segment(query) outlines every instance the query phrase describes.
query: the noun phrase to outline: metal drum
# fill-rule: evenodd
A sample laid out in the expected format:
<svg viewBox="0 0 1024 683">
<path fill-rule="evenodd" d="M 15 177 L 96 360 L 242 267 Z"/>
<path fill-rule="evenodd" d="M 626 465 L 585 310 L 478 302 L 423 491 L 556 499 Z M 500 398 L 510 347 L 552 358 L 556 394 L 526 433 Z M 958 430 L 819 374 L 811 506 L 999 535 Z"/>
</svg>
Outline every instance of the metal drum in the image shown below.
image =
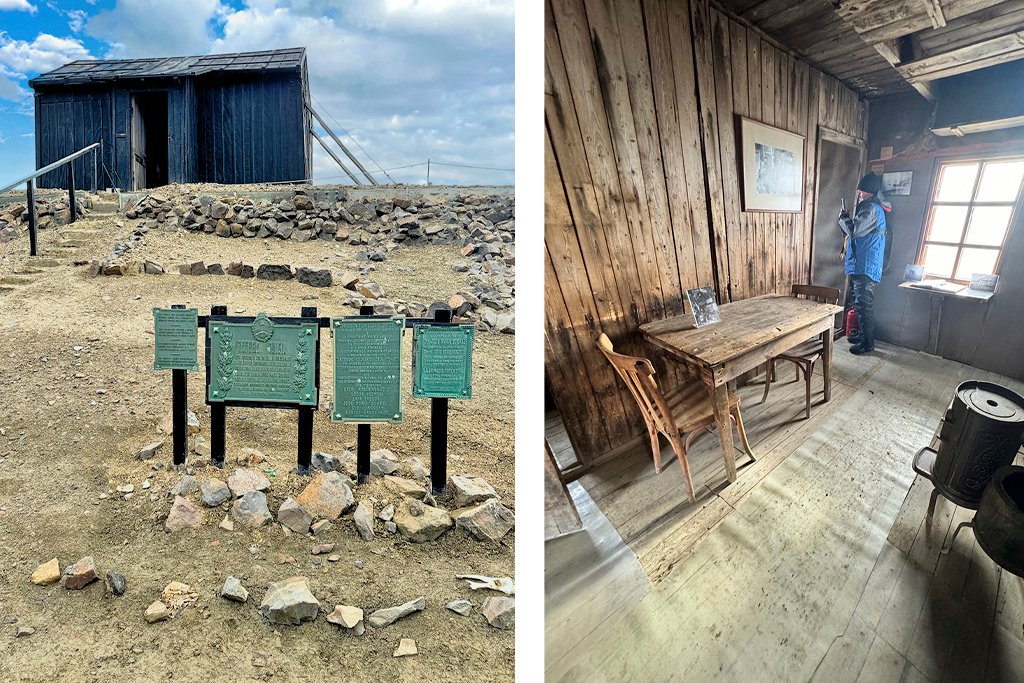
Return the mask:
<svg viewBox="0 0 1024 683">
<path fill-rule="evenodd" d="M 952 402 L 943 419 L 939 434 L 939 442 L 930 478 L 943 495 L 960 506 L 976 509 L 981 501 L 983 493 L 997 470 L 1012 463 L 1024 435 L 1024 397 L 1001 385 L 972 379 L 957 386 Z"/>
<path fill-rule="evenodd" d="M 1010 465 L 999 469 L 994 475 L 990 484 L 985 490 L 973 522 L 973 526 L 977 541 L 989 557 L 998 565 L 1018 576 L 1024 577 L 1024 467 Z"/>
</svg>

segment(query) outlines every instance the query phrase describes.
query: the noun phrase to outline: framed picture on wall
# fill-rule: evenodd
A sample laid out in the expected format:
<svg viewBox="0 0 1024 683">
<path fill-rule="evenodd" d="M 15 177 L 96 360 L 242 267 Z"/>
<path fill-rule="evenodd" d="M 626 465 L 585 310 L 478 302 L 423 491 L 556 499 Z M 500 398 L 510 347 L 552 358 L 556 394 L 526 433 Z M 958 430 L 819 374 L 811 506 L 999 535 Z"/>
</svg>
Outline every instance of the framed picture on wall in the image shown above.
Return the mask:
<svg viewBox="0 0 1024 683">
<path fill-rule="evenodd" d="M 885 195 L 890 196 L 909 196 L 911 193 L 913 174 L 911 171 L 903 171 L 899 172 L 891 172 L 883 174 L 882 190 Z"/>
<path fill-rule="evenodd" d="M 805 137 L 796 134 L 741 117 L 741 152 L 744 211 L 787 212 L 801 213 L 803 207 Z"/>
</svg>

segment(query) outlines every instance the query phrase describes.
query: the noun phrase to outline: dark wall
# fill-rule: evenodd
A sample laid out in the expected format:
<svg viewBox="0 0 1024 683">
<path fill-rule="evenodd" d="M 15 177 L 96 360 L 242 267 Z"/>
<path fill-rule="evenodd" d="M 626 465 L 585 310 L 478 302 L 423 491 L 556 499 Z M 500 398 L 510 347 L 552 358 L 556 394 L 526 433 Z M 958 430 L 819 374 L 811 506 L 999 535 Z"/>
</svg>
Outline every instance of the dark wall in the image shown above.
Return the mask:
<svg viewBox="0 0 1024 683">
<path fill-rule="evenodd" d="M 230 80 L 221 77 L 157 79 L 113 85 L 48 88 L 35 93 L 36 159 L 37 169 L 97 141 L 103 144 L 97 187 L 132 188 L 131 139 L 131 93 L 146 89 L 165 90 L 168 94 L 168 182 L 250 183 L 309 178 L 311 169 L 311 141 L 305 104 L 308 97 L 298 73 L 287 76 L 233 76 Z M 75 161 L 76 185 L 81 188 L 92 188 L 94 180 L 92 154 Z M 67 169 L 59 169 L 40 178 L 39 187 L 67 187 Z"/>
<path fill-rule="evenodd" d="M 91 189 L 98 175 L 97 187 L 112 186 L 111 180 L 104 174 L 100 160 L 109 170 L 115 166 L 114 152 L 113 103 L 110 90 L 86 89 L 68 89 L 60 92 L 37 93 L 35 97 L 35 136 L 37 169 L 95 142 L 103 142 L 102 154 L 96 164 L 98 172 L 94 173 L 93 155 L 85 155 L 75 161 L 76 186 Z M 42 175 L 38 183 L 41 188 L 67 187 L 67 167 Z"/>
<path fill-rule="evenodd" d="M 242 80 L 213 79 L 197 81 L 200 144 L 199 177 L 202 182 L 245 183 L 296 180 L 307 178 L 307 131 L 303 87 L 298 75 L 288 77 L 255 77 Z"/>
<path fill-rule="evenodd" d="M 878 99 L 872 103 L 869 130 L 869 159 L 879 159 L 881 146 L 894 146 L 895 158 L 883 162 L 886 172 L 914 171 L 911 196 L 889 198 L 895 207 L 890 217 L 894 232 L 891 269 L 875 292 L 878 338 L 918 350 L 929 350 L 930 335 L 937 335 L 937 353 L 941 356 L 1024 380 L 1024 227 L 1019 209 L 1010 230 L 1000 268 L 1000 280 L 996 296 L 988 302 L 967 301 L 899 288 L 905 265 L 916 261 L 931 193 L 935 169 L 940 161 L 1024 153 L 1024 127 L 956 137 L 937 137 L 929 132 L 933 106 L 915 94 Z M 1003 103 L 997 92 L 985 90 L 985 82 L 951 78 L 937 93 L 940 103 L 969 99 L 975 116 L 986 101 Z M 1021 89 L 1021 82 L 1010 78 L 998 82 L 1003 90 Z M 941 305 L 941 325 L 930 331 L 930 322 Z"/>
</svg>

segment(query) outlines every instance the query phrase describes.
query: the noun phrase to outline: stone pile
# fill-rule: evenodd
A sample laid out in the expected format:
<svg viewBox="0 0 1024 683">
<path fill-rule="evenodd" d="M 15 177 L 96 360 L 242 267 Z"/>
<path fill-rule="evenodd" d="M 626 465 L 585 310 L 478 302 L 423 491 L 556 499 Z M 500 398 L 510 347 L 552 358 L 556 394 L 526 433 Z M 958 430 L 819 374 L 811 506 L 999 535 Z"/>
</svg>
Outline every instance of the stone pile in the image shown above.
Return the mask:
<svg viewBox="0 0 1024 683">
<path fill-rule="evenodd" d="M 255 267 L 240 262 L 230 263 L 226 267 L 219 263 L 196 262 L 178 264 L 173 270 L 182 276 L 226 275 L 249 279 L 276 281 L 295 280 L 300 283 L 317 288 L 331 287 L 337 283 L 350 292 L 342 300 L 341 304 L 357 309 L 364 305 L 373 306 L 375 314 L 404 315 L 411 317 L 427 316 L 429 307 L 419 302 L 387 298 L 383 288 L 371 279 L 343 272 L 336 278 L 329 269 L 316 269 L 305 267 L 293 267 L 287 264 L 261 264 Z M 475 323 L 478 330 L 515 334 L 514 287 L 502 278 L 479 274 L 470 277 L 470 287 L 455 293 L 447 302 L 457 321 Z M 148 274 L 161 275 L 165 273 L 165 267 L 152 261 L 134 261 L 124 258 L 133 246 L 129 243 L 117 243 L 114 249 L 103 261 L 92 261 L 88 270 L 91 275 L 122 276 Z"/>
<path fill-rule="evenodd" d="M 70 208 L 68 199 L 65 194 L 63 198 L 50 200 L 36 199 L 37 228 L 42 230 L 67 224 L 70 217 Z M 28 222 L 27 203 L 0 205 L 0 243 L 12 241 L 22 229 L 27 230 Z M 93 206 L 93 197 L 86 192 L 76 192 L 77 213 L 79 217 L 84 217 Z"/>
<path fill-rule="evenodd" d="M 303 242 L 317 240 L 378 247 L 364 252 L 366 260 L 383 260 L 384 252 L 401 243 L 461 243 L 475 247 L 465 255 L 474 254 L 473 261 L 501 260 L 510 265 L 514 264 L 515 204 L 514 198 L 495 195 L 484 197 L 458 195 L 449 199 L 418 196 L 376 200 L 366 198 L 348 201 L 343 197 L 335 201 L 317 200 L 301 191 L 276 200 L 254 200 L 248 197 L 217 197 L 184 193 L 173 197 L 160 193 L 152 193 L 126 207 L 125 216 L 130 219 L 140 219 L 144 228 L 175 231 L 180 228 L 214 234 L 221 237 L 274 238 Z"/>
</svg>

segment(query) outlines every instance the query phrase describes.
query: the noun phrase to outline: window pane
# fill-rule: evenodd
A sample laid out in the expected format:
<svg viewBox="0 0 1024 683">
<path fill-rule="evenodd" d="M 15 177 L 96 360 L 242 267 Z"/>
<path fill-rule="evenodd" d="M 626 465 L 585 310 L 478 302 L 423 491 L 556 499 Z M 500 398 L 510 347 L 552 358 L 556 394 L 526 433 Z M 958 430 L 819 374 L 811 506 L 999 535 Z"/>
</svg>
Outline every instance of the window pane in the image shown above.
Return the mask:
<svg viewBox="0 0 1024 683">
<path fill-rule="evenodd" d="M 985 164 L 983 171 L 976 201 L 1015 201 L 1020 188 L 1021 182 L 1024 177 L 1024 161 L 1008 161 Z"/>
<path fill-rule="evenodd" d="M 973 273 L 982 273 L 989 274 L 993 273 L 998 254 L 998 250 L 992 249 L 980 249 L 964 248 L 957 269 L 956 279 L 969 280 Z"/>
<path fill-rule="evenodd" d="M 942 167 L 935 197 L 935 201 L 962 201 L 966 202 L 971 200 L 979 165 L 977 162 L 967 164 L 956 164 L 946 165 Z"/>
<path fill-rule="evenodd" d="M 931 223 L 927 237 L 927 241 L 949 242 L 956 243 L 960 242 L 968 212 L 968 206 L 934 206 Z"/>
<path fill-rule="evenodd" d="M 1001 246 L 1008 227 L 1013 208 L 1011 205 L 1003 207 L 975 207 L 972 212 L 965 240 L 966 243 L 982 245 Z"/>
<path fill-rule="evenodd" d="M 926 275 L 943 278 L 947 278 L 951 277 L 956 256 L 957 248 L 948 246 L 926 245 L 924 250 L 923 263 Z"/>
</svg>

